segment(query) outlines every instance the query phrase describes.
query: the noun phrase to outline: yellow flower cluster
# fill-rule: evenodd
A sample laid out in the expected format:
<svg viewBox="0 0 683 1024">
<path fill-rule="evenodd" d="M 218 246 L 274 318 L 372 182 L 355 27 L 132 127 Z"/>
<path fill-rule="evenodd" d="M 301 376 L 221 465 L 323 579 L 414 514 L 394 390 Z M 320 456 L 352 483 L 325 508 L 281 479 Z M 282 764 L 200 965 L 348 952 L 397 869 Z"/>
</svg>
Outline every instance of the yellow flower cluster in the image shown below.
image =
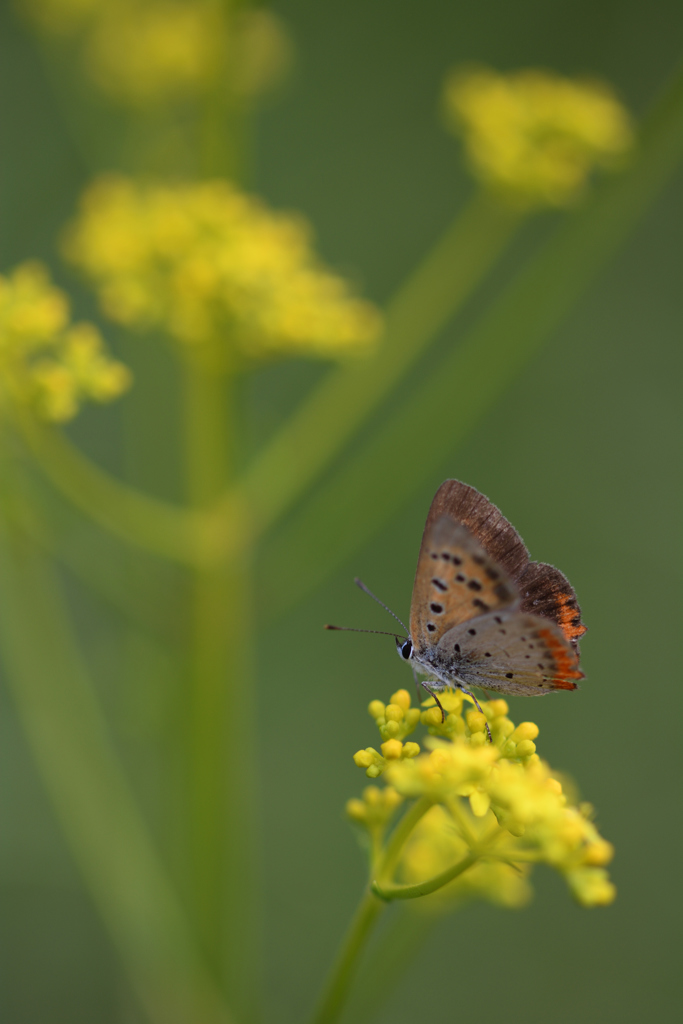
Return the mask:
<svg viewBox="0 0 683 1024">
<path fill-rule="evenodd" d="M 65 237 L 65 255 L 86 273 L 97 288 L 104 311 L 113 320 L 135 328 L 164 330 L 184 345 L 210 345 L 227 359 L 252 359 L 290 353 L 332 356 L 364 349 L 378 337 L 381 324 L 376 308 L 352 296 L 345 282 L 322 267 L 312 251 L 309 226 L 299 217 L 273 212 L 225 180 L 173 185 L 143 184 L 123 177 L 111 176 L 97 180 L 83 196 L 80 213 Z"/>
<path fill-rule="evenodd" d="M 44 267 L 33 262 L 22 264 L 6 277 L 0 275 L 0 400 L 6 414 L 15 402 L 27 406 L 41 418 L 58 422 L 69 420 L 77 413 L 81 402 L 88 399 L 103 403 L 112 400 L 129 388 L 131 378 L 127 367 L 109 358 L 100 334 L 95 326 L 85 322 L 73 324 L 69 323 L 69 303 L 66 295 L 52 284 Z"/>
<path fill-rule="evenodd" d="M 568 206 L 580 196 L 594 167 L 616 167 L 633 146 L 633 131 L 628 113 L 605 84 L 594 81 L 574 81 L 542 70 L 525 70 L 505 75 L 483 68 L 451 73 L 445 84 L 445 108 L 449 125 L 463 137 L 469 163 L 473 172 L 486 184 L 522 205 Z"/>
<path fill-rule="evenodd" d="M 381 754 L 371 747 L 359 751 L 353 756 L 357 766 L 364 767 L 369 778 L 376 778 L 382 774 L 390 761 L 416 757 L 420 752 L 419 744 L 413 742 L 403 743 L 404 737 L 412 733 L 420 720 L 420 709 L 410 707 L 411 699 L 408 692 L 403 689 L 393 694 L 388 705 L 378 700 L 372 701 L 368 709 L 376 724 L 384 741 L 381 745 Z"/>
<path fill-rule="evenodd" d="M 87 73 L 97 86 L 112 99 L 137 106 L 148 106 L 202 94 L 215 88 L 249 95 L 261 91 L 284 69 L 288 55 L 288 43 L 278 20 L 266 11 L 243 11 L 228 21 L 228 6 L 216 0 L 23 0 L 23 5 L 34 24 L 49 35 L 78 36 Z"/>
<path fill-rule="evenodd" d="M 392 792 L 406 799 L 422 798 L 430 808 L 415 826 L 403 850 L 399 869 L 407 883 L 418 883 L 435 876 L 469 854 L 475 861 L 467 871 L 435 893 L 438 900 L 478 895 L 509 906 L 521 905 L 530 895 L 525 877 L 529 864 L 545 863 L 562 873 L 578 901 L 587 906 L 611 903 L 616 892 L 604 869 L 613 855 L 612 845 L 602 839 L 593 824 L 589 805 L 574 806 L 568 801 L 561 782 L 536 752 L 537 725 L 527 721 L 517 726 L 509 719 L 507 701 L 497 699 L 482 704 L 482 713 L 471 706 L 460 691 L 443 693 L 442 702 L 447 713 L 444 723 L 437 707 L 411 708 L 408 691 L 398 691 L 387 706 L 374 700 L 369 707 L 382 735 L 390 734 L 382 745 L 382 757 L 371 747 L 354 755 L 355 762 L 375 778 L 384 773 Z M 430 730 L 422 753 L 416 743 L 402 744 L 403 737 L 413 730 L 419 720 Z M 488 742 L 486 727 L 487 721 L 494 741 Z M 386 744 L 398 744 L 390 753 Z"/>
</svg>

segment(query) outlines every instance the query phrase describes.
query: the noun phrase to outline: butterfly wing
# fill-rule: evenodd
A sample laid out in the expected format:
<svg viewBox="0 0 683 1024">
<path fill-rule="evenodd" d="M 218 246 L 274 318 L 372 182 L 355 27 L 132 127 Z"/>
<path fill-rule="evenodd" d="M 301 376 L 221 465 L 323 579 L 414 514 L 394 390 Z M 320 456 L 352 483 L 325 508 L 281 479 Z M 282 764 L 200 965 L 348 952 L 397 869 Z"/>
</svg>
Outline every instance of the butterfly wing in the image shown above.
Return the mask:
<svg viewBox="0 0 683 1024">
<path fill-rule="evenodd" d="M 581 612 L 573 589 L 565 576 L 551 565 L 530 561 L 527 549 L 518 533 L 495 505 L 475 488 L 456 480 L 446 480 L 437 491 L 429 512 L 425 532 L 444 514 L 465 526 L 486 552 L 511 578 L 520 594 L 521 610 L 555 621 L 566 639 L 578 650 L 578 639 L 587 631 L 581 620 Z"/>
<path fill-rule="evenodd" d="M 529 562 L 516 581 L 522 598 L 521 610 L 553 620 L 557 623 L 564 636 L 578 652 L 578 640 L 586 631 L 586 627 L 581 621 L 581 613 L 575 593 L 568 580 L 558 569 L 545 563 Z"/>
<path fill-rule="evenodd" d="M 582 678 L 577 651 L 555 623 L 545 618 L 512 609 L 484 615 L 470 623 L 460 624 L 442 635 L 438 647 L 438 660 L 446 672 L 466 684 L 510 695 L 539 695 L 556 690 L 572 690 L 577 688 L 576 680 Z"/>
<path fill-rule="evenodd" d="M 493 503 L 476 489 L 459 481 L 450 479 L 444 482 L 437 491 L 428 514 L 425 533 L 433 522 L 445 515 L 464 525 L 484 549 L 513 580 L 522 572 L 529 562 L 529 554 L 519 534 Z"/>
<path fill-rule="evenodd" d="M 411 604 L 410 631 L 412 642 L 418 654 L 434 647 L 444 635 L 455 626 L 493 611 L 518 605 L 519 599 L 518 591 L 509 576 L 486 552 L 464 525 L 456 523 L 447 514 L 428 521 L 423 538 L 416 573 Z"/>
</svg>

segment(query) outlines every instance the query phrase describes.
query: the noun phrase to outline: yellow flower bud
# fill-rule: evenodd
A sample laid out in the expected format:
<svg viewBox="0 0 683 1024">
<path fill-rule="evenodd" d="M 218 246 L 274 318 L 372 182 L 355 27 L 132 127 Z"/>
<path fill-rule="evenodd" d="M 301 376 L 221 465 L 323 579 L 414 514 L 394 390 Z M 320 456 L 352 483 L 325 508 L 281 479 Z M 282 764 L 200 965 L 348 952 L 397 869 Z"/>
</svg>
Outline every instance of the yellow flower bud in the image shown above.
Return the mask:
<svg viewBox="0 0 683 1024">
<path fill-rule="evenodd" d="M 592 866 L 601 867 L 611 862 L 614 855 L 614 846 L 609 842 L 603 839 L 599 839 L 589 844 L 584 855 L 584 864 Z"/>
<path fill-rule="evenodd" d="M 536 746 L 530 739 L 524 739 L 517 744 L 515 755 L 518 758 L 527 758 L 536 752 Z"/>
<path fill-rule="evenodd" d="M 382 790 L 376 786 L 367 786 L 363 792 L 363 800 L 369 805 L 376 805 L 382 798 Z"/>
<path fill-rule="evenodd" d="M 476 733 L 485 731 L 486 725 L 486 719 L 485 715 L 475 710 L 476 711 L 469 711 L 466 717 L 468 726 L 471 733 Z"/>
<path fill-rule="evenodd" d="M 420 720 L 421 711 L 417 708 L 410 708 L 406 711 L 405 718 L 406 725 L 409 731 L 412 731 L 416 726 Z"/>
<path fill-rule="evenodd" d="M 391 704 L 400 706 L 403 711 L 407 711 L 411 704 L 411 697 L 407 690 L 403 689 L 400 689 L 393 694 L 390 699 Z"/>
<path fill-rule="evenodd" d="M 408 742 L 403 745 L 402 757 L 407 758 L 413 758 L 417 756 L 420 752 L 420 747 L 418 743 L 412 742 Z"/>
<path fill-rule="evenodd" d="M 354 763 L 359 767 L 368 768 L 373 762 L 375 758 L 375 752 L 370 748 L 357 751 L 353 756 Z"/>
<path fill-rule="evenodd" d="M 432 707 L 421 713 L 421 718 L 424 725 L 429 726 L 436 726 L 441 724 L 442 717 L 440 709 L 436 707 Z"/>
<path fill-rule="evenodd" d="M 523 740 L 528 740 L 533 741 L 539 736 L 539 728 L 534 722 L 523 722 L 516 727 L 510 737 L 514 742 L 518 743 Z"/>
<path fill-rule="evenodd" d="M 502 699 L 497 699 L 488 702 L 487 708 L 492 719 L 507 716 L 509 708 L 507 702 Z"/>
<path fill-rule="evenodd" d="M 382 755 L 388 760 L 395 760 L 400 759 L 403 747 L 403 744 L 398 739 L 389 739 L 381 745 Z"/>
<path fill-rule="evenodd" d="M 379 700 L 374 700 L 369 703 L 368 710 L 371 717 L 376 720 L 383 717 L 385 712 L 385 706 L 383 702 Z"/>
<path fill-rule="evenodd" d="M 388 722 L 392 721 L 397 723 L 402 721 L 404 717 L 404 709 L 399 704 L 391 702 L 385 709 L 385 717 Z"/>
<path fill-rule="evenodd" d="M 355 798 L 347 800 L 346 807 L 346 812 L 349 818 L 358 822 L 364 822 L 366 817 L 366 807 L 362 800 Z"/>
</svg>

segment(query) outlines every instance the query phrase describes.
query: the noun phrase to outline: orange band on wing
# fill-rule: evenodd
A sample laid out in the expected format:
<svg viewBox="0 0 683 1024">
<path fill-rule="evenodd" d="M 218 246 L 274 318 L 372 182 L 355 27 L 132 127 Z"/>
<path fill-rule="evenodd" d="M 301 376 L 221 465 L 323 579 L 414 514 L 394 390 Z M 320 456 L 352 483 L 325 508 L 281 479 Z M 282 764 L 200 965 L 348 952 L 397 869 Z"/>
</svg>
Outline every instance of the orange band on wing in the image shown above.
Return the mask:
<svg viewBox="0 0 683 1024">
<path fill-rule="evenodd" d="M 587 630 L 587 627 L 582 624 L 580 618 L 580 614 L 577 614 L 576 603 L 572 594 L 565 593 L 560 596 L 558 601 L 559 607 L 558 623 L 564 634 L 570 640 L 575 640 L 582 636 Z"/>
<path fill-rule="evenodd" d="M 545 642 L 554 659 L 556 667 L 556 676 L 553 680 L 554 688 L 572 690 L 577 688 L 577 684 L 570 680 L 584 678 L 584 674 L 578 669 L 576 656 L 552 630 L 539 629 L 538 634 Z"/>
</svg>

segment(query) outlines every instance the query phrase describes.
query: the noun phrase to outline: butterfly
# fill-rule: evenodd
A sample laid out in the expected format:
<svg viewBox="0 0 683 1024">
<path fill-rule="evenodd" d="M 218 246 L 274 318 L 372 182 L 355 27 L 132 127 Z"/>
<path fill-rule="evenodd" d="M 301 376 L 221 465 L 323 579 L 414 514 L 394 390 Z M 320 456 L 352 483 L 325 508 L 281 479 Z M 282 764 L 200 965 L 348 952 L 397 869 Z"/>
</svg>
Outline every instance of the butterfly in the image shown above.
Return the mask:
<svg viewBox="0 0 683 1024">
<path fill-rule="evenodd" d="M 574 690 L 583 675 L 579 667 L 579 638 L 586 632 L 575 593 L 565 576 L 551 565 L 530 561 L 528 551 L 518 533 L 490 500 L 473 487 L 456 480 L 446 480 L 437 491 L 427 517 L 413 586 L 408 637 L 395 636 L 399 656 L 413 667 L 415 679 L 434 699 L 445 715 L 436 693 L 446 688 L 460 688 L 479 707 L 471 687 L 508 695 L 536 696 L 559 690 Z M 375 597 L 358 579 L 360 587 Z"/>
</svg>

